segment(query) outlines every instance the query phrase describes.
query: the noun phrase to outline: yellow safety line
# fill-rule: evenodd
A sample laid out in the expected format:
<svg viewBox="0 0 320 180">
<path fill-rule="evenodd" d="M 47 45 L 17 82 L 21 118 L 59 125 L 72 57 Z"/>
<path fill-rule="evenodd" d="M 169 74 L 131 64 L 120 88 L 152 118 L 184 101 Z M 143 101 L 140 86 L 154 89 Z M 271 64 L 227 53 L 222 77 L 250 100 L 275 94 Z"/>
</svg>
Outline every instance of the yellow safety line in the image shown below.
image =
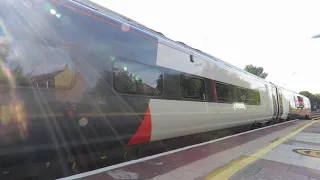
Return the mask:
<svg viewBox="0 0 320 180">
<path fill-rule="evenodd" d="M 243 157 L 237 160 L 230 163 L 223 167 L 212 172 L 205 177 L 205 180 L 226 180 L 245 167 L 264 156 L 270 151 L 278 146 L 287 140 L 291 138 L 306 128 L 319 121 L 313 121 L 303 126 L 292 132 L 288 135 L 272 143 L 268 146 L 262 149 L 251 156 L 247 157 Z"/>
</svg>

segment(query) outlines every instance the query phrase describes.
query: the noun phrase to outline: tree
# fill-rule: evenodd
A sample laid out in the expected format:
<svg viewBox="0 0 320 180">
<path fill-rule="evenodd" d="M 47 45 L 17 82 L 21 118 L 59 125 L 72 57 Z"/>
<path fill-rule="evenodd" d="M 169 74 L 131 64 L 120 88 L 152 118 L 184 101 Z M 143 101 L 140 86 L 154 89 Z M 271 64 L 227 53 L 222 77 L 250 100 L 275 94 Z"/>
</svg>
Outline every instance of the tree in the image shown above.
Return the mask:
<svg viewBox="0 0 320 180">
<path fill-rule="evenodd" d="M 262 71 L 264 71 L 264 68 L 262 67 L 253 66 L 251 63 L 250 65 L 246 65 L 244 69 L 246 71 L 250 73 L 260 77 L 264 79 L 268 76 L 268 73 Z"/>
<path fill-rule="evenodd" d="M 311 93 L 307 91 L 302 91 L 298 93 L 300 94 L 307 97 L 307 99 L 308 97 L 311 103 L 312 105 L 316 99 L 316 96 Z"/>
<path fill-rule="evenodd" d="M 307 91 L 302 91 L 298 93 L 305 96 L 308 98 L 309 98 L 310 102 L 311 105 L 313 106 L 320 105 L 320 94 L 313 94 Z"/>
<path fill-rule="evenodd" d="M 163 75 L 161 75 L 163 74 L 159 75 L 158 79 L 156 81 L 157 85 L 155 89 L 155 93 L 156 95 L 160 95 L 162 93 L 163 89 Z"/>
<path fill-rule="evenodd" d="M 319 105 L 320 103 L 320 94 L 313 94 L 315 99 L 318 103 Z"/>
<path fill-rule="evenodd" d="M 10 43 L 8 39 L 0 39 L 0 59 L 2 62 L 6 62 L 6 58 L 8 57 L 10 52 L 9 49 Z"/>
<path fill-rule="evenodd" d="M 313 104 L 319 104 L 320 106 L 320 94 L 313 94 L 314 96 L 314 100 Z"/>
</svg>

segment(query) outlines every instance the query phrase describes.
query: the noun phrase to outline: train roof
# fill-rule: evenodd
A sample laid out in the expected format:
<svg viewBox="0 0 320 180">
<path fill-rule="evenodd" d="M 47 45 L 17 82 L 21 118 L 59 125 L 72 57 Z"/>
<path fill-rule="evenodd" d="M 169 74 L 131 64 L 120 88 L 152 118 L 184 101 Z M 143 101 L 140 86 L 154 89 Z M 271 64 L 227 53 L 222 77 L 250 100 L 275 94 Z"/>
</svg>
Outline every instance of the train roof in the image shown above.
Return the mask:
<svg viewBox="0 0 320 180">
<path fill-rule="evenodd" d="M 159 36 L 165 37 L 162 33 L 149 28 L 142 24 L 137 22 L 138 21 L 132 20 L 132 19 L 120 14 L 109 9 L 94 2 L 90 0 L 70 0 L 76 2 L 85 6 L 89 8 L 100 12 L 104 14 L 110 15 L 133 26 L 144 29 L 144 30 L 148 30 L 150 32 Z"/>
<path fill-rule="evenodd" d="M 221 64 L 225 65 L 234 69 L 238 71 L 246 74 L 250 76 L 254 77 L 267 83 L 270 83 L 264 79 L 259 77 L 244 70 L 235 66 L 216 57 L 202 51 L 198 49 L 192 47 L 184 43 L 179 41 L 175 41 L 167 37 L 162 33 L 154 30 L 134 20 L 111 10 L 90 0 L 70 0 L 82 5 L 99 12 L 109 16 L 111 16 L 117 19 L 125 22 L 134 27 L 144 30 L 153 35 L 163 39 L 183 48 L 193 51 L 194 54 L 198 54 L 206 57 Z"/>
<path fill-rule="evenodd" d="M 284 86 L 280 86 L 271 82 L 270 83 L 272 84 L 276 86 L 277 86 L 277 87 L 290 92 L 293 93 L 298 94 L 300 94 L 296 92 L 283 87 Z"/>
<path fill-rule="evenodd" d="M 90 0 L 70 0 L 72 1 L 80 4 L 94 10 L 106 15 L 127 23 L 132 26 L 143 30 L 146 31 L 152 35 L 163 39 L 180 47 L 193 51 L 193 55 L 195 53 L 206 57 L 221 64 L 225 65 L 235 70 L 253 77 L 257 79 L 266 83 L 272 83 L 260 77 L 248 72 L 229 63 L 209 54 L 202 51 L 198 49 L 192 47 L 184 43 L 179 41 L 175 41 L 167 37 L 162 33 L 154 30 L 134 20 L 109 9 L 97 3 Z M 297 93 L 290 90 L 287 90 L 295 93 Z M 282 89 L 286 89 L 282 87 L 281 87 Z M 277 87 L 280 87 L 280 86 L 277 85 Z"/>
</svg>

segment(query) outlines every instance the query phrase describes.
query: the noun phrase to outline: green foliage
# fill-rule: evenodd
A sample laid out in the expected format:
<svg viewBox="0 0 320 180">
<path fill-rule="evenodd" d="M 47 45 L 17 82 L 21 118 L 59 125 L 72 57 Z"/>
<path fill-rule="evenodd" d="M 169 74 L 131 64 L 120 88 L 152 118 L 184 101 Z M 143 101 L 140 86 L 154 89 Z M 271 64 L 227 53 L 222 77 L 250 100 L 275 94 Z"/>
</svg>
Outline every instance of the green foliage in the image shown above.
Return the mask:
<svg viewBox="0 0 320 180">
<path fill-rule="evenodd" d="M 160 90 L 164 89 L 163 88 L 163 75 L 161 75 L 163 74 L 159 75 L 158 79 L 156 81 L 157 85 L 157 89 Z"/>
<path fill-rule="evenodd" d="M 307 91 L 303 91 L 299 92 L 299 94 L 303 95 L 309 98 L 310 100 L 315 98 L 315 96 L 311 93 Z"/>
<path fill-rule="evenodd" d="M 24 73 L 24 70 L 22 66 L 19 65 L 10 71 L 11 76 L 15 79 L 15 83 L 21 85 L 28 85 L 29 81 L 29 76 Z M 8 75 L 4 70 L 0 68 L 0 79 L 1 83 L 6 84 L 10 84 L 10 81 L 12 81 Z"/>
<path fill-rule="evenodd" d="M 311 105 L 320 104 L 320 94 L 313 94 L 307 91 L 302 91 L 298 93 L 305 96 L 308 98 L 309 98 L 310 102 Z"/>
<path fill-rule="evenodd" d="M 246 71 L 250 73 L 260 77 L 264 79 L 268 76 L 268 73 L 264 72 L 263 73 L 264 69 L 263 67 L 259 67 L 253 66 L 251 63 L 250 65 L 246 65 L 244 69 Z"/>
<path fill-rule="evenodd" d="M 9 40 L 5 39 L 0 39 L 0 60 L 4 62 L 5 62 L 6 58 L 8 57 L 10 53 L 9 48 L 10 45 Z"/>
<path fill-rule="evenodd" d="M 25 74 L 23 67 L 21 65 L 17 65 L 15 68 L 7 72 L 6 73 L 6 69 L 1 67 L 0 70 L 0 79 L 1 83 L 8 84 L 9 84 L 11 80 L 10 80 L 8 76 L 10 75 L 15 79 L 15 83 L 21 85 L 30 83 L 29 82 L 29 74 Z M 8 62 L 7 59 L 8 57 L 12 56 L 12 52 L 10 50 L 10 43 L 9 39 L 5 37 L 6 38 L 0 38 L 0 64 L 3 63 L 4 65 Z M 0 25 L 0 31 L 1 29 L 1 23 Z"/>
</svg>

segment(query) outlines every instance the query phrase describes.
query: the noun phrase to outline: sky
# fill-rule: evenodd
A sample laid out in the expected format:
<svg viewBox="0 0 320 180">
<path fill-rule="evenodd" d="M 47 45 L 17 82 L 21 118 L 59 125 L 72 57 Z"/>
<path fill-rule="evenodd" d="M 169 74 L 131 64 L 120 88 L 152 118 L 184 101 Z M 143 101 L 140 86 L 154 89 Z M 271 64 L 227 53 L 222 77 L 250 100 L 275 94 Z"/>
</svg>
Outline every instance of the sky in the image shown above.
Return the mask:
<svg viewBox="0 0 320 180">
<path fill-rule="evenodd" d="M 248 64 L 252 64 L 256 66 L 262 66 L 268 74 L 267 80 L 291 90 L 298 92 L 306 90 L 312 93 L 320 93 L 320 57 L 320 39 L 311 39 L 312 35 L 320 34 L 320 1 L 318 0 L 247 0 L 199 0 L 195 1 L 189 0 L 163 0 L 159 1 L 151 0 L 91 0 L 108 8 L 162 33 L 167 37 L 174 40 L 183 42 L 195 48 L 199 49 L 243 69 Z"/>
</svg>

